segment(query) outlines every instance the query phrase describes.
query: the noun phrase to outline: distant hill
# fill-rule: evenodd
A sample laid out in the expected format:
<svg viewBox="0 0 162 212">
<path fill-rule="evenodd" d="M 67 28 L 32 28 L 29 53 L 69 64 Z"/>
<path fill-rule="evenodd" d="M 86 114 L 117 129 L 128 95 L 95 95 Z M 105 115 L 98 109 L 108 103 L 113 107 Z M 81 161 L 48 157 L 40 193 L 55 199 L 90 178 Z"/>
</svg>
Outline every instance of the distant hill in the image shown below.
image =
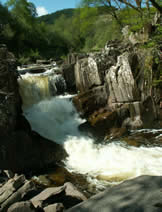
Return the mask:
<svg viewBox="0 0 162 212">
<path fill-rule="evenodd" d="M 60 10 L 50 14 L 39 17 L 38 18 L 38 19 L 41 23 L 42 21 L 46 23 L 47 24 L 53 24 L 60 16 L 65 15 L 65 17 L 69 18 L 73 16 L 75 9 L 62 9 L 64 10 Z"/>
</svg>

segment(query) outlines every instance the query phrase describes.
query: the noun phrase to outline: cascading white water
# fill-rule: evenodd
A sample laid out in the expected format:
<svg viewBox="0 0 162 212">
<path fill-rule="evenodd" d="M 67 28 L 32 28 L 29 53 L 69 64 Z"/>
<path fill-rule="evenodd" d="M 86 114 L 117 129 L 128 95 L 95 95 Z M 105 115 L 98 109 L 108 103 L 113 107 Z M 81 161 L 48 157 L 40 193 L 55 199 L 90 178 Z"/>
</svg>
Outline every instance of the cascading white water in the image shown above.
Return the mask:
<svg viewBox="0 0 162 212">
<path fill-rule="evenodd" d="M 66 84 L 64 79 L 61 74 L 55 74 L 55 69 L 52 69 L 48 71 L 40 74 L 33 74 L 27 73 L 23 75 L 20 76 L 22 77 L 18 79 L 20 89 L 19 90 L 23 100 L 23 107 L 26 108 L 40 101 L 45 99 L 49 99 L 59 93 L 59 90 L 61 90 L 61 92 L 64 92 L 66 88 Z"/>
<path fill-rule="evenodd" d="M 99 180 L 105 180 L 109 183 L 115 183 L 142 175 L 162 175 L 162 147 L 142 147 L 138 148 L 130 146 L 129 147 L 119 142 L 111 143 L 104 145 L 95 143 L 93 139 L 85 136 L 78 129 L 79 125 L 84 122 L 79 116 L 70 100 L 70 96 L 58 96 L 41 101 L 33 105 L 25 110 L 24 113 L 31 125 L 33 129 L 43 136 L 58 143 L 63 145 L 69 155 L 66 159 L 65 164 L 68 170 L 86 175 L 91 183 L 99 183 Z M 20 89 L 24 89 L 24 87 Z"/>
</svg>

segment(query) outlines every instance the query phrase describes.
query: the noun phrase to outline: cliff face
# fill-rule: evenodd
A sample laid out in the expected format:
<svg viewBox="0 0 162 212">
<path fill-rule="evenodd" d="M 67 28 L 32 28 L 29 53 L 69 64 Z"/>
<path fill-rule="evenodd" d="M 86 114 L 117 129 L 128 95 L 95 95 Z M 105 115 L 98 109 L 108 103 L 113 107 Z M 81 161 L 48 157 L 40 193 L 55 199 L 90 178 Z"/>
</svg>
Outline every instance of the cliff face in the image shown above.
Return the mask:
<svg viewBox="0 0 162 212">
<path fill-rule="evenodd" d="M 21 101 L 18 90 L 18 86 L 17 81 L 18 75 L 15 71 L 16 67 L 16 60 L 13 54 L 8 52 L 6 47 L 2 46 L 0 49 L 0 118 L 0 132 L 6 133 L 9 132 L 13 131 L 16 127 L 18 116 L 21 112 Z"/>
<path fill-rule="evenodd" d="M 79 94 L 74 98 L 74 102 L 79 111 L 87 118 L 88 122 L 93 129 L 101 134 L 106 135 L 111 128 L 118 128 L 125 127 L 131 129 L 161 127 L 161 108 L 160 104 L 162 97 L 162 91 L 159 85 L 155 85 L 155 81 L 159 82 L 161 75 L 160 77 L 161 62 L 156 63 L 155 58 L 157 58 L 160 62 L 160 56 L 155 49 L 143 49 L 126 42 L 113 41 L 108 43 L 103 51 L 98 53 L 90 54 L 85 58 L 77 61 L 75 67 L 75 76 L 76 86 L 79 92 Z"/>
</svg>

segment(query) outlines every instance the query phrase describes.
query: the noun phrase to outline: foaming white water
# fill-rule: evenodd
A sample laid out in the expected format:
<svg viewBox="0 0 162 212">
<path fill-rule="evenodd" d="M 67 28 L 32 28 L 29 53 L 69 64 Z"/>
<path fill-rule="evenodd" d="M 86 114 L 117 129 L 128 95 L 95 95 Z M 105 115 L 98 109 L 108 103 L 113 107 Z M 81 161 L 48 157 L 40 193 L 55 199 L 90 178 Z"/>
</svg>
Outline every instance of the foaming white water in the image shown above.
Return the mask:
<svg viewBox="0 0 162 212">
<path fill-rule="evenodd" d="M 124 146 L 119 143 L 110 143 L 106 145 L 95 145 L 91 139 L 86 139 L 82 138 L 78 140 L 77 138 L 73 137 L 69 141 L 65 143 L 65 148 L 69 155 L 66 162 L 67 167 L 72 170 L 83 174 L 87 174 L 93 178 L 95 177 L 101 180 L 106 180 L 110 182 L 119 182 L 128 179 L 136 177 L 142 175 L 162 175 L 162 148 L 158 147 L 154 147 L 150 148 L 144 147 L 137 148 L 132 146 L 128 147 Z"/>
<path fill-rule="evenodd" d="M 30 106 L 43 100 L 49 99 L 53 96 L 60 92 L 62 93 L 64 92 L 66 88 L 66 84 L 64 79 L 61 74 L 54 74 L 51 69 L 47 71 L 39 74 L 33 74 L 27 73 L 21 76 L 18 81 L 20 94 L 22 98 L 23 102 L 23 107 L 25 108 L 30 107 Z"/>
<path fill-rule="evenodd" d="M 78 125 L 84 122 L 79 117 L 74 108 L 71 101 L 65 96 L 53 98 L 50 100 L 46 100 L 32 106 L 32 107 L 25 111 L 25 115 L 31 124 L 32 128 L 43 136 L 59 143 L 63 144 L 69 156 L 67 158 L 65 162 L 66 167 L 70 170 L 78 173 L 85 174 L 92 183 L 96 182 L 96 179 L 105 180 L 110 183 L 119 182 L 142 175 L 162 175 L 162 148 L 158 147 L 140 147 L 140 148 L 124 146 L 119 142 L 106 144 L 108 145 L 95 144 L 93 139 L 84 136 L 78 130 Z"/>
<path fill-rule="evenodd" d="M 85 120 L 80 119 L 71 101 L 69 101 L 70 95 L 67 96 L 61 96 L 53 98 L 49 100 L 45 100 L 33 105 L 33 106 L 27 109 L 24 113 L 26 117 L 30 123 L 32 127 L 32 129 L 38 132 L 43 136 L 54 141 L 55 141 L 60 144 L 65 142 L 68 138 L 68 136 L 80 136 L 79 130 L 78 129 L 78 125 L 82 123 Z"/>
</svg>

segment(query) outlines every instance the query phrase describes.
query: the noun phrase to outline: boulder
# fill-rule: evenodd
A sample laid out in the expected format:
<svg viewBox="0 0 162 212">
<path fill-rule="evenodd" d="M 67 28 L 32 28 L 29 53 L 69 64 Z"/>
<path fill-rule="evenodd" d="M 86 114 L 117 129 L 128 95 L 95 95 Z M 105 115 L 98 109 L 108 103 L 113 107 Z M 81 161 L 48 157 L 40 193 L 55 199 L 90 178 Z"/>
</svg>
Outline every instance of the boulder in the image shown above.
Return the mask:
<svg viewBox="0 0 162 212">
<path fill-rule="evenodd" d="M 73 98 L 73 102 L 79 112 L 86 117 L 87 117 L 100 108 L 104 107 L 106 105 L 107 101 L 107 95 L 105 86 L 99 86 L 97 87 L 92 89 L 86 92 L 79 94 Z"/>
<path fill-rule="evenodd" d="M 114 212 L 112 211 L 119 212 L 135 212 L 139 211 L 154 212 L 160 212 L 162 208 L 161 200 L 162 198 L 162 177 L 160 176 L 141 176 L 127 181 L 126 181 L 120 184 L 107 189 L 103 192 L 100 193 L 96 195 L 84 202 L 77 205 L 70 209 L 66 211 L 69 212 L 87 212 L 85 211 L 92 212 Z"/>
<path fill-rule="evenodd" d="M 18 202 L 13 204 L 14 205 L 11 205 L 7 211 L 8 212 L 36 212 L 36 210 L 30 201 L 26 201 L 24 202 L 23 200 L 22 202 Z"/>
<path fill-rule="evenodd" d="M 54 187 L 48 188 L 43 191 L 39 194 L 38 195 L 31 199 L 31 201 L 36 208 L 39 207 L 45 208 L 48 205 L 57 203 L 61 202 L 64 206 L 67 209 L 87 199 L 82 193 L 75 188 L 75 186 L 70 183 L 66 183 L 62 186 L 58 187 Z"/>
<path fill-rule="evenodd" d="M 78 199 L 79 201 L 83 201 L 88 199 L 75 187 L 72 183 L 68 182 L 64 184 L 65 190 L 65 192 L 66 196 L 67 196 Z"/>
<path fill-rule="evenodd" d="M 17 131 L 10 134 L 0 134 L 0 162 L 1 160 L 0 168 L 3 169 L 9 169 L 15 172 L 26 172 L 34 170 L 37 171 L 44 168 L 45 169 L 51 165 L 53 166 L 54 164 L 64 158 L 66 155 L 65 151 L 62 146 L 42 137 L 38 134 L 34 132 L 28 133 L 24 131 Z"/>
<path fill-rule="evenodd" d="M 105 137 L 105 141 L 106 140 L 112 139 L 110 140 L 115 139 L 120 139 L 124 136 L 128 134 L 128 131 L 126 127 L 123 127 L 119 128 L 114 128 L 110 129 L 110 131 L 109 135 Z"/>
<path fill-rule="evenodd" d="M 42 209 L 44 209 L 44 212 L 63 212 L 64 211 L 64 207 L 62 203 L 55 203 L 57 204 L 53 204 L 48 206 Z"/>
<path fill-rule="evenodd" d="M 48 188 L 44 190 L 39 194 L 31 199 L 32 204 L 33 204 L 35 208 L 40 207 L 42 208 L 48 205 L 48 204 L 57 203 L 57 201 L 58 201 L 60 197 L 64 195 L 64 187 L 62 186 L 58 187 L 54 187 Z"/>
</svg>

